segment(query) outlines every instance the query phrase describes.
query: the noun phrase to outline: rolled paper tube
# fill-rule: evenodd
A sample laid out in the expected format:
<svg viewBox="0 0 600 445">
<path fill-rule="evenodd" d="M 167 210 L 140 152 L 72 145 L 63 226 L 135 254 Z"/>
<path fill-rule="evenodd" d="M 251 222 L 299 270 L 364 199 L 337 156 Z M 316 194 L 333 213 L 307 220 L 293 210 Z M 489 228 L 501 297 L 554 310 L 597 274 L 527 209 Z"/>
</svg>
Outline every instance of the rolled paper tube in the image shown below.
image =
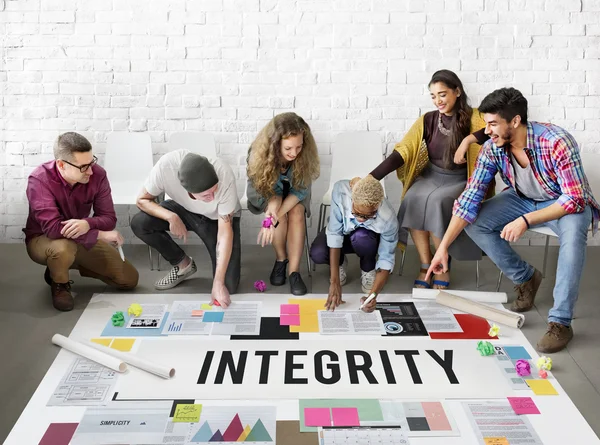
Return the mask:
<svg viewBox="0 0 600 445">
<path fill-rule="evenodd" d="M 483 292 L 459 290 L 450 290 L 448 293 L 462 297 L 472 301 L 487 303 L 507 303 L 508 300 L 507 293 L 503 292 Z M 415 299 L 422 299 L 435 300 L 440 291 L 436 289 L 413 288 L 412 293 L 412 297 Z"/>
<path fill-rule="evenodd" d="M 106 353 L 106 351 L 101 351 L 82 343 L 68 338 L 59 334 L 55 334 L 52 338 L 52 343 L 63 348 L 115 371 L 123 373 L 127 370 L 127 366 L 126 362 Z"/>
<path fill-rule="evenodd" d="M 436 302 L 440 304 L 460 311 L 478 316 L 494 322 L 516 328 L 521 328 L 524 322 L 525 318 L 523 314 L 511 312 L 503 309 L 498 309 L 485 304 L 473 301 L 442 291 L 440 291 L 436 298 Z"/>
<path fill-rule="evenodd" d="M 167 379 L 172 378 L 175 374 L 175 369 L 170 367 L 160 365 L 140 357 L 134 354 L 121 352 L 113 349 L 109 349 L 104 346 L 89 342 L 88 341 L 87 345 L 99 351 L 103 351 L 107 354 L 132 366 L 158 376 Z"/>
<path fill-rule="evenodd" d="M 270 228 L 272 226 L 272 222 L 271 218 L 265 218 L 262 223 L 262 227 L 265 228 Z"/>
</svg>

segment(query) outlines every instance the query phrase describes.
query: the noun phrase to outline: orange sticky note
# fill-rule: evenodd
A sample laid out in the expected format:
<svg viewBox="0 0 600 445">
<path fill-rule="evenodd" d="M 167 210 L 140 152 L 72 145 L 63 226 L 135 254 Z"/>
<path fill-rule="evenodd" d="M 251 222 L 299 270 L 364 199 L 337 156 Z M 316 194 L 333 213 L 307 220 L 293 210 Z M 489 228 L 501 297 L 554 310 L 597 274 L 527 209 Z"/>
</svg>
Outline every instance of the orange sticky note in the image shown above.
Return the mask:
<svg viewBox="0 0 600 445">
<path fill-rule="evenodd" d="M 135 338 L 115 338 L 111 345 L 111 348 L 120 351 L 124 352 L 128 352 L 131 351 L 132 347 L 135 342 Z"/>
<path fill-rule="evenodd" d="M 509 443 L 506 437 L 484 437 L 484 444 L 487 445 L 509 445 Z"/>
<path fill-rule="evenodd" d="M 192 310 L 191 315 L 193 317 L 202 317 L 204 314 L 204 310 Z"/>
</svg>

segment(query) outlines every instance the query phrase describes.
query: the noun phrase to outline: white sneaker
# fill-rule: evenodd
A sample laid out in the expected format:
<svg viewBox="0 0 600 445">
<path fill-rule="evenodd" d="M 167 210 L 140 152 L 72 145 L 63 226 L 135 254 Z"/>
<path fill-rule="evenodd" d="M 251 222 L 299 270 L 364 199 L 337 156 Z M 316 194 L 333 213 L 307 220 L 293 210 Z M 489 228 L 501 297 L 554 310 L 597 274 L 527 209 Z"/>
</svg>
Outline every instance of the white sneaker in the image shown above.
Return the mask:
<svg viewBox="0 0 600 445">
<path fill-rule="evenodd" d="M 376 270 L 375 269 L 369 272 L 365 272 L 361 270 L 361 285 L 363 293 L 367 294 L 370 293 L 373 286 L 376 274 Z"/>
<path fill-rule="evenodd" d="M 343 286 L 346 284 L 347 280 L 347 274 L 346 270 L 347 266 L 347 257 L 344 257 L 344 262 L 339 267 L 339 271 L 340 285 Z M 330 278 L 330 282 L 331 284 L 331 280 Z"/>
<path fill-rule="evenodd" d="M 180 270 L 179 266 L 174 266 L 171 270 L 166 276 L 159 280 L 155 284 L 155 288 L 158 290 L 165 290 L 173 288 L 187 278 L 197 272 L 197 268 L 194 260 L 190 257 L 190 264 L 184 268 Z"/>
</svg>

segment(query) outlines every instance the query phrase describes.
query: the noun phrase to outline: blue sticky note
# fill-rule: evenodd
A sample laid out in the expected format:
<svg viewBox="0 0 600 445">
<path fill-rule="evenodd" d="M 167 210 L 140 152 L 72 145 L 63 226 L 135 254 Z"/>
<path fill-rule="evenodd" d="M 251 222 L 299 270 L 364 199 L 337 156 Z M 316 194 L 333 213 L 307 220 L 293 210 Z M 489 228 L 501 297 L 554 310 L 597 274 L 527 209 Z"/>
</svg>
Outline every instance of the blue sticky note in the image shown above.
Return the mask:
<svg viewBox="0 0 600 445">
<path fill-rule="evenodd" d="M 526 359 L 527 360 L 531 359 L 531 357 L 524 347 L 520 346 L 503 346 L 503 348 L 506 353 L 510 358 L 512 360 Z"/>
<path fill-rule="evenodd" d="M 224 312 L 220 311 L 212 311 L 208 312 L 209 311 L 205 312 L 203 318 L 202 322 L 222 322 L 224 317 Z"/>
<path fill-rule="evenodd" d="M 125 323 L 123 327 L 116 327 L 112 325 L 112 321 L 109 319 L 101 335 L 103 337 L 142 337 L 161 336 L 163 328 L 168 318 L 168 311 L 163 319 L 160 327 L 154 328 L 128 328 L 126 327 L 129 320 L 129 315 L 125 314 Z"/>
</svg>

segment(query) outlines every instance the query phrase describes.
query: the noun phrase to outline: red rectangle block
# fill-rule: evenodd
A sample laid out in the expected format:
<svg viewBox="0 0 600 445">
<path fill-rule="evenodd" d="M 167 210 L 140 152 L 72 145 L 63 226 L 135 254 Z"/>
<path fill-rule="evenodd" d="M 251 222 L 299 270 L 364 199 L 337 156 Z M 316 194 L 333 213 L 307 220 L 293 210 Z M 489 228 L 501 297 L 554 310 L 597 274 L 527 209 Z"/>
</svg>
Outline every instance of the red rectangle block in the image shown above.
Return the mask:
<svg viewBox="0 0 600 445">
<path fill-rule="evenodd" d="M 452 429 L 442 404 L 439 402 L 421 402 L 425 415 L 431 431 L 451 431 Z"/>
<path fill-rule="evenodd" d="M 498 339 L 498 337 L 491 337 L 488 335 L 490 327 L 487 321 L 483 318 L 469 314 L 454 314 L 457 321 L 463 330 L 463 333 L 451 332 L 446 333 L 442 332 L 438 333 L 434 332 L 429 334 L 431 339 L 472 339 L 483 340 Z"/>
<path fill-rule="evenodd" d="M 78 426 L 78 423 L 51 423 L 38 445 L 68 445 L 73 437 L 74 433 Z"/>
</svg>

